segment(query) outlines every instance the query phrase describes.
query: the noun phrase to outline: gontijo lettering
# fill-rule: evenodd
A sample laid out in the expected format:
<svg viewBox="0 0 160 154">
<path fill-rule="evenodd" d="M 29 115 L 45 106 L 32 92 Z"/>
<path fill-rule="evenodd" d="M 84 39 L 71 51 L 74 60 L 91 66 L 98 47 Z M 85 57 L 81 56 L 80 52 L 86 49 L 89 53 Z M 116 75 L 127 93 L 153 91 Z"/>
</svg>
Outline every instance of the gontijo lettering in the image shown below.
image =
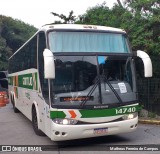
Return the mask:
<svg viewBox="0 0 160 154">
<path fill-rule="evenodd" d="M 33 82 L 32 77 L 23 77 L 23 85 L 33 86 L 31 85 L 33 85 Z"/>
</svg>

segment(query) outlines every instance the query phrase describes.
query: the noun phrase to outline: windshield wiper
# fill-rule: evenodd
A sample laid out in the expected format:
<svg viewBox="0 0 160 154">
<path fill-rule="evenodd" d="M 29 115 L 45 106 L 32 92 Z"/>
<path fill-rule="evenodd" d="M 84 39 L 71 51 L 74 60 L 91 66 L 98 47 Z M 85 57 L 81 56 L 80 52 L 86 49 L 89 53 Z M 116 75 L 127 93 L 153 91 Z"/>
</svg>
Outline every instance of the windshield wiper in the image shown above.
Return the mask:
<svg viewBox="0 0 160 154">
<path fill-rule="evenodd" d="M 118 99 L 119 103 L 123 103 L 122 100 L 118 94 L 109 81 L 105 75 L 103 75 L 104 79 L 104 80 L 108 85 L 113 92 L 117 99 Z"/>
<path fill-rule="evenodd" d="M 86 97 L 84 101 L 83 99 L 83 101 L 80 105 L 80 106 L 84 106 L 87 102 L 89 99 L 87 98 L 91 98 L 90 97 L 93 93 L 100 82 L 100 78 L 99 76 L 93 86 L 88 93 L 87 96 L 84 97 Z M 116 97 L 118 99 L 119 103 L 123 103 L 122 99 L 120 97 L 116 91 L 108 80 L 106 76 L 104 74 L 103 76 L 104 80 L 108 85 Z"/>
<path fill-rule="evenodd" d="M 85 99 L 86 100 L 82 100 L 84 101 L 80 104 L 80 106 L 84 106 L 89 99 L 87 98 L 91 98 L 90 97 L 95 90 L 98 85 L 100 82 L 100 78 L 98 76 L 93 86 L 88 93 Z"/>
</svg>

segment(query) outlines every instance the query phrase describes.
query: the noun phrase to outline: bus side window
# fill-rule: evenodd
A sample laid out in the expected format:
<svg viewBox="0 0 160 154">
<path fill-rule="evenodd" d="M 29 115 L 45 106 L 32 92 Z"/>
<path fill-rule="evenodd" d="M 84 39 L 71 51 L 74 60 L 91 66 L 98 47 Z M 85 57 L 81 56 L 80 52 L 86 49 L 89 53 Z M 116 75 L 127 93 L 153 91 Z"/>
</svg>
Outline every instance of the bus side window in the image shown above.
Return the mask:
<svg viewBox="0 0 160 154">
<path fill-rule="evenodd" d="M 40 32 L 38 36 L 39 36 L 38 41 L 38 63 L 39 67 L 38 65 L 40 80 L 41 88 L 43 96 L 46 100 L 47 103 L 49 103 L 48 99 L 49 97 L 48 80 L 44 78 L 44 65 L 43 52 L 46 47 L 46 40 L 44 32 Z"/>
</svg>

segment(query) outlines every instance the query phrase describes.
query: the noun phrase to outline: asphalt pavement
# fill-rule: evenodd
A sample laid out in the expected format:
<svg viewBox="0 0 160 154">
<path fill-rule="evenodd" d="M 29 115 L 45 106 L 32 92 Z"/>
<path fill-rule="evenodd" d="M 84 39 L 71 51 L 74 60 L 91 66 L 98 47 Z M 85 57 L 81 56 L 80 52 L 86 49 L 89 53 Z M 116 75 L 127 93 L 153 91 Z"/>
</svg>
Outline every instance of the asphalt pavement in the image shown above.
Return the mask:
<svg viewBox="0 0 160 154">
<path fill-rule="evenodd" d="M 47 154 L 47 153 L 64 154 L 81 154 L 86 153 L 99 154 L 103 154 L 107 152 L 107 154 L 113 153 L 117 154 L 122 153 L 122 154 L 127 153 L 131 154 L 137 152 L 135 153 L 139 153 L 140 151 L 120 151 L 121 150 L 113 151 L 114 150 L 105 151 L 108 146 L 111 147 L 120 146 L 120 147 L 124 146 L 128 146 L 132 145 L 132 147 L 137 146 L 135 145 L 139 146 L 137 147 L 150 145 L 150 147 L 156 146 L 157 147 L 158 145 L 159 151 L 158 151 L 153 152 L 159 154 L 160 152 L 160 127 L 159 125 L 155 125 L 155 123 L 151 125 L 149 124 L 139 124 L 137 129 L 135 132 L 115 135 L 111 136 L 107 136 L 94 138 L 75 140 L 60 142 L 54 142 L 50 140 L 47 136 L 42 137 L 35 134 L 32 127 L 31 121 L 30 121 L 21 113 L 14 113 L 11 104 L 9 104 L 5 107 L 0 108 L 0 145 L 20 145 L 24 146 L 28 145 L 37 146 L 45 145 L 57 148 L 57 149 L 58 150 L 41 152 Z M 142 151 L 141 152 L 145 154 L 150 153 L 154 153 L 151 151 Z M 0 153 L 4 153 L 6 154 L 6 152 L 0 152 Z M 36 153 L 34 152 L 29 152 L 32 153 Z M 9 154 L 13 153 L 9 152 Z M 26 153 L 28 152 L 24 152 L 22 153 Z"/>
</svg>

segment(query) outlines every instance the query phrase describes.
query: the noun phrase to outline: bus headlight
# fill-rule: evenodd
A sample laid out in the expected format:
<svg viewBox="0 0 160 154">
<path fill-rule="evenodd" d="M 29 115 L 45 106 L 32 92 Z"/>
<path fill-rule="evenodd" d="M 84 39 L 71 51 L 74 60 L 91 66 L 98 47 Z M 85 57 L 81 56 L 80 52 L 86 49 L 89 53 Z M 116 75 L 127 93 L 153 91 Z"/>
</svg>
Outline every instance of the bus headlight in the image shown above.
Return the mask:
<svg viewBox="0 0 160 154">
<path fill-rule="evenodd" d="M 66 125 L 73 125 L 77 124 L 78 121 L 74 119 L 66 119 L 57 118 L 53 119 L 53 122 L 57 124 Z"/>
<path fill-rule="evenodd" d="M 137 112 L 133 113 L 127 114 L 122 117 L 125 121 L 126 120 L 132 119 L 138 116 L 138 113 Z"/>
</svg>

